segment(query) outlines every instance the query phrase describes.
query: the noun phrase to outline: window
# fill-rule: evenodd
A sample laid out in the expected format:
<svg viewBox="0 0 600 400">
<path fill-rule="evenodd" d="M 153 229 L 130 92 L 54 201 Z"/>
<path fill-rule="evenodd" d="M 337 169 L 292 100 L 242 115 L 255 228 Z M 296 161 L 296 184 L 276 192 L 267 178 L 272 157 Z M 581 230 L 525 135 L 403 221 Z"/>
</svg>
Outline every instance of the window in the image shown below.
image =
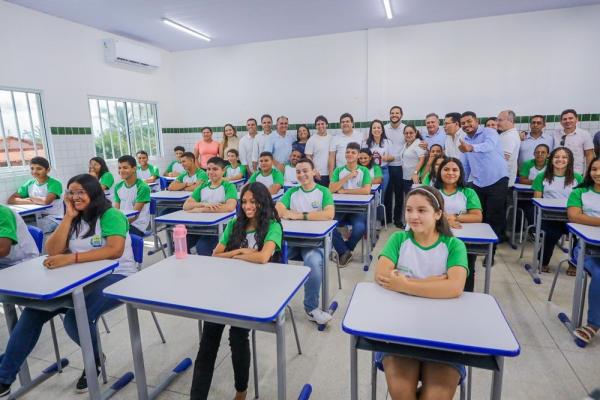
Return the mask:
<svg viewBox="0 0 600 400">
<path fill-rule="evenodd" d="M 43 117 L 40 94 L 32 91 L 0 89 L 0 167 L 20 167 L 27 166 L 29 161 L 36 156 L 48 157 L 46 132 Z"/>
<path fill-rule="evenodd" d="M 90 98 L 89 102 L 92 125 L 92 131 L 94 136 L 96 155 L 108 160 L 117 159 L 121 156 L 129 154 L 135 155 L 138 150 L 145 150 L 151 156 L 158 156 L 160 151 L 159 146 L 156 104 L 112 99 Z"/>
</svg>

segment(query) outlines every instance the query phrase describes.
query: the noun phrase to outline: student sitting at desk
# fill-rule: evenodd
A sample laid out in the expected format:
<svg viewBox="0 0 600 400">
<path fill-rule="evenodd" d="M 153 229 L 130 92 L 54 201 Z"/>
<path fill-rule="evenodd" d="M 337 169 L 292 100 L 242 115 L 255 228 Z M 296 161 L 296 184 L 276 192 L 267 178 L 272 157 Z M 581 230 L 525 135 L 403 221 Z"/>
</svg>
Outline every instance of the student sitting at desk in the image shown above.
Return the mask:
<svg viewBox="0 0 600 400">
<path fill-rule="evenodd" d="M 208 177 L 205 171 L 196 166 L 196 160 L 194 154 L 190 152 L 185 152 L 181 157 L 181 162 L 186 172 L 181 173 L 173 182 L 171 182 L 168 188 L 169 191 L 193 191 L 201 184 L 208 181 Z"/>
<path fill-rule="evenodd" d="M 374 162 L 373 155 L 370 149 L 366 148 L 362 148 L 360 151 L 358 161 L 360 165 L 368 169 L 371 179 L 371 184 L 383 184 L 383 173 L 381 167 Z"/>
<path fill-rule="evenodd" d="M 227 212 L 231 212 L 235 210 L 237 205 L 237 191 L 235 185 L 225 180 L 223 176 L 225 169 L 225 161 L 219 157 L 211 157 L 207 163 L 207 170 L 209 181 L 205 182 L 195 189 L 183 205 L 183 210 L 188 212 L 197 213 L 209 212 L 214 213 Z M 210 256 L 218 242 L 218 237 L 214 236 L 198 235 L 188 235 L 188 250 L 195 244 L 198 255 Z"/>
<path fill-rule="evenodd" d="M 439 168 L 443 161 L 447 159 L 447 157 L 443 155 L 438 155 L 432 162 L 432 166 L 431 171 L 425 174 L 423 178 L 421 183 L 424 185 L 435 186 L 438 174 Z"/>
<path fill-rule="evenodd" d="M 29 205 L 33 204 L 42 205 L 47 205 L 52 204 L 52 207 L 43 211 L 42 217 L 38 219 L 39 226 L 45 234 L 52 232 L 57 226 L 54 217 L 63 215 L 63 205 L 60 198 L 62 193 L 62 185 L 60 181 L 49 176 L 50 168 L 49 161 L 42 157 L 33 157 L 30 162 L 30 170 L 33 178 L 21 185 L 17 191 L 8 198 L 7 203 L 18 205 Z"/>
<path fill-rule="evenodd" d="M 240 180 L 246 178 L 247 174 L 247 170 L 246 166 L 241 164 L 239 160 L 239 151 L 235 149 L 229 149 L 226 154 L 229 165 L 226 166 L 224 179 L 228 181 L 235 181 Z"/>
<path fill-rule="evenodd" d="M 333 172 L 329 188 L 332 193 L 347 194 L 359 194 L 366 195 L 370 194 L 371 188 L 371 179 L 369 171 L 364 167 L 358 164 L 358 157 L 360 150 L 360 144 L 353 142 L 349 142 L 345 150 L 346 166 L 337 167 Z M 358 243 L 362 238 L 366 230 L 367 216 L 363 214 L 349 213 L 341 213 L 337 212 L 334 218 L 341 223 L 352 224 L 352 232 L 348 240 L 344 240 L 339 231 L 335 229 L 332 236 L 333 245 L 339 257 L 339 266 L 346 266 L 350 261 L 352 257 L 352 252 Z"/>
<path fill-rule="evenodd" d="M 284 184 L 287 186 L 296 186 L 298 183 L 296 175 L 296 165 L 298 161 L 302 158 L 302 153 L 297 149 L 293 149 L 290 154 L 289 158 L 289 162 L 284 165 Z"/>
<path fill-rule="evenodd" d="M 258 170 L 252 175 L 248 181 L 250 183 L 259 182 L 266 186 L 272 195 L 276 194 L 284 187 L 284 178 L 282 173 L 277 169 L 273 167 L 273 156 L 271 152 L 265 152 L 260 153 Z"/>
<path fill-rule="evenodd" d="M 482 208 L 480 200 L 477 194 L 472 188 L 466 187 L 465 181 L 464 170 L 461 161 L 456 158 L 445 158 L 439 167 L 438 178 L 436 181 L 436 188 L 439 189 L 444 201 L 444 215 L 448 223 L 451 228 L 461 228 L 461 223 L 481 223 L 483 220 Z M 465 283 L 464 291 L 470 292 L 474 292 L 474 279 L 476 255 L 469 254 L 468 257 L 468 263 L 469 273 Z"/>
<path fill-rule="evenodd" d="M 519 183 L 529 185 L 531 185 L 537 176 L 545 171 L 548 160 L 549 152 L 550 154 L 549 146 L 545 144 L 540 144 L 535 147 L 534 154 L 534 159 L 527 160 L 522 163 L 519 169 Z"/>
<path fill-rule="evenodd" d="M 435 162 L 438 157 L 445 155 L 443 147 L 439 144 L 435 143 L 430 146 L 423 165 L 419 171 L 419 178 L 420 182 L 424 184 L 425 176 L 427 175 L 432 176 L 436 176 L 436 172 L 434 170 L 435 166 Z"/>
<path fill-rule="evenodd" d="M 185 172 L 185 170 L 181 162 L 181 157 L 185 152 L 185 148 L 182 146 L 177 146 L 174 148 L 175 160 L 171 161 L 167 167 L 163 175 L 167 177 L 176 177 Z"/>
<path fill-rule="evenodd" d="M 89 174 L 82 174 L 69 179 L 65 200 L 66 209 L 64 217 L 56 230 L 48 239 L 45 246 L 48 256 L 43 263 L 46 268 L 53 269 L 78 263 L 110 259 L 119 261 L 119 266 L 110 274 L 85 287 L 84 292 L 96 365 L 100 366 L 100 355 L 97 350 L 96 322 L 101 314 L 117 306 L 118 302 L 102 295 L 103 289 L 136 272 L 126 218 L 121 212 L 111 207 L 110 203 L 105 197 L 98 180 Z M 8 394 L 21 365 L 34 348 L 40 336 L 43 325 L 57 314 L 65 313 L 64 323 L 65 331 L 73 341 L 79 344 L 79 339 L 74 310 L 61 308 L 54 311 L 44 311 L 25 307 L 8 341 L 4 355 L 0 356 L 0 396 Z M 85 371 L 77 382 L 76 389 L 80 392 L 88 391 Z M 76 264 L 68 268 L 77 268 Z"/>
<path fill-rule="evenodd" d="M 415 296 L 439 299 L 458 298 L 462 293 L 468 273 L 466 248 L 463 242 L 453 236 L 444 214 L 444 199 L 438 190 L 429 186 L 424 186 L 412 190 L 407 194 L 405 206 L 405 217 L 409 230 L 394 232 L 384 247 L 376 264 L 375 281 L 386 289 Z M 418 382 L 421 380 L 420 399 L 452 400 L 459 382 L 465 377 L 464 365 L 423 361 L 410 358 L 377 352 L 376 358 L 382 361 L 391 399 L 411 398 L 416 400 Z"/>
<path fill-rule="evenodd" d="M 39 251 L 33 238 L 29 232 L 27 226 L 20 215 L 9 207 L 0 203 L 0 269 L 8 267 L 39 255 Z"/>
<path fill-rule="evenodd" d="M 89 174 L 97 178 L 99 181 L 104 192 L 109 191 L 112 187 L 114 183 L 114 178 L 113 174 L 109 171 L 108 167 L 105 161 L 102 157 L 92 157 L 89 162 Z"/>
<path fill-rule="evenodd" d="M 229 222 L 214 251 L 213 255 L 217 257 L 232 258 L 263 264 L 268 262 L 281 247 L 282 237 L 282 228 L 270 194 L 266 187 L 262 183 L 254 182 L 243 186 L 241 193 L 241 206 L 237 213 L 237 217 Z M 208 322 L 204 322 L 203 332 L 197 357 L 195 362 L 190 396 L 191 400 L 203 400 L 207 398 L 209 392 L 224 325 Z M 249 329 L 231 326 L 229 336 L 234 374 L 234 384 L 236 392 L 234 400 L 245 400 L 248 384 L 251 354 L 248 341 Z"/>
<path fill-rule="evenodd" d="M 326 188 L 315 183 L 316 170 L 312 161 L 305 158 L 296 162 L 296 178 L 300 185 L 286 191 L 282 198 L 277 202 L 276 207 L 278 213 L 282 219 L 295 220 L 311 220 L 315 221 L 332 220 L 335 213 L 333 199 L 330 191 Z M 321 286 L 324 258 L 324 250 L 319 247 L 289 247 L 288 259 L 292 259 L 300 257 L 306 266 L 312 268 L 309 277 L 304 287 L 305 291 L 304 307 L 309 319 L 319 324 L 324 324 L 330 321 L 332 316 L 319 308 L 319 291 Z"/>
<path fill-rule="evenodd" d="M 137 171 L 137 177 L 142 180 L 146 183 L 153 183 L 159 179 L 160 175 L 158 168 L 148 163 L 148 153 L 143 150 L 139 150 L 136 155 L 138 164 Z"/>
<path fill-rule="evenodd" d="M 114 207 L 123 211 L 130 211 L 134 210 L 139 212 L 138 214 L 129 218 L 130 227 L 129 231 L 134 234 L 143 237 L 150 221 L 149 204 L 150 206 L 150 188 L 145 182 L 136 176 L 136 161 L 131 155 L 125 155 L 118 158 L 118 168 L 122 181 L 115 186 L 114 199 Z"/>
<path fill-rule="evenodd" d="M 576 188 L 571 192 L 567 204 L 568 217 L 570 222 L 600 227 L 600 157 L 596 157 L 589 165 L 584 181 Z M 586 256 L 584 264 L 585 269 L 591 276 L 588 292 L 588 310 L 587 325 L 578 328 L 574 331 L 574 335 L 586 343 L 590 342 L 598 332 L 600 328 L 600 260 L 598 257 Z M 574 257 L 577 258 L 580 250 L 579 244 L 574 250 Z"/>
<path fill-rule="evenodd" d="M 582 175 L 574 172 L 574 159 L 572 151 L 565 147 L 557 147 L 551 152 L 546 170 L 542 173 L 538 174 L 534 180 L 532 186 L 534 193 L 534 198 L 541 198 L 562 199 L 567 200 L 573 188 L 583 181 Z M 554 247 L 558 242 L 561 236 L 567 233 L 565 221 L 554 221 L 542 220 L 541 228 L 544 232 L 544 248 L 541 271 L 544 272 L 549 272 L 549 263 L 553 253 Z M 572 265 L 567 270 L 567 275 L 574 276 L 576 271 Z"/>
</svg>

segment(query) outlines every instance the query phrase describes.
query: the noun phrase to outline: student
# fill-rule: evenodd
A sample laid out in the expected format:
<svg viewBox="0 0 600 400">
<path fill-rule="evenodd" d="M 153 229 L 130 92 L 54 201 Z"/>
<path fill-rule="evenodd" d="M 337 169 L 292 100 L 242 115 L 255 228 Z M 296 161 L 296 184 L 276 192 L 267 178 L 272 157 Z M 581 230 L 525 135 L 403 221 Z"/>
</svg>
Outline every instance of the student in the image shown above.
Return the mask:
<svg viewBox="0 0 600 400">
<path fill-rule="evenodd" d="M 245 179 L 247 175 L 247 169 L 245 165 L 241 165 L 239 158 L 239 154 L 238 150 L 234 149 L 230 149 L 227 153 L 227 159 L 229 164 L 226 166 L 224 179 L 228 181 L 236 181 L 241 179 Z"/>
<path fill-rule="evenodd" d="M 371 179 L 369 171 L 364 167 L 358 164 L 358 157 L 360 150 L 360 144 L 351 141 L 346 148 L 346 165 L 337 168 L 333 171 L 329 188 L 332 193 L 349 194 L 370 194 L 371 188 Z M 362 238 L 366 230 L 366 215 L 353 213 L 336 213 L 335 219 L 342 223 L 347 223 L 352 225 L 352 233 L 347 241 L 343 239 L 339 231 L 334 228 L 332 238 L 333 245 L 339 257 L 339 266 L 346 266 L 350 261 L 352 257 L 352 252 L 358 243 Z"/>
<path fill-rule="evenodd" d="M 248 183 L 259 182 L 266 186 L 271 194 L 273 195 L 278 193 L 284 185 L 284 178 L 282 173 L 277 169 L 273 167 L 273 157 L 271 152 L 264 152 L 260 154 L 258 169 L 249 179 Z"/>
<path fill-rule="evenodd" d="M 439 167 L 443 161 L 447 159 L 447 157 L 443 155 L 440 155 L 435 158 L 432 163 L 432 169 L 431 173 L 427 173 L 423 178 L 421 183 L 424 185 L 435 186 L 437 179 L 439 168 Z"/>
<path fill-rule="evenodd" d="M 300 186 L 289 189 L 277 203 L 275 208 L 282 219 L 312 221 L 333 220 L 335 210 L 332 196 L 330 190 L 315 183 L 316 170 L 313 161 L 303 158 L 296 163 L 296 178 Z M 289 259 L 301 258 L 305 265 L 312 269 L 305 286 L 304 308 L 309 320 L 321 324 L 325 324 L 331 320 L 332 316 L 319 308 L 319 293 L 321 285 L 324 261 L 324 253 L 321 247 L 289 247 L 288 252 Z"/>
<path fill-rule="evenodd" d="M 476 193 L 473 189 L 466 186 L 464 171 L 461 161 L 456 158 L 445 158 L 439 157 L 442 161 L 439 167 L 435 187 L 439 189 L 444 201 L 444 215 L 449 224 L 450 228 L 461 228 L 461 223 L 482 223 L 483 217 L 481 203 Z M 476 255 L 468 255 L 468 263 L 469 273 L 465 283 L 464 291 L 473 292 L 474 288 L 475 263 L 476 259 Z"/>
<path fill-rule="evenodd" d="M 220 213 L 231 212 L 235 210 L 237 205 L 237 191 L 235 185 L 225 180 L 223 177 L 225 169 L 225 161 L 219 157 L 214 157 L 207 161 L 207 172 L 209 179 L 196 188 L 185 202 L 183 206 L 184 211 L 197 213 L 208 212 Z M 218 241 L 218 237 L 214 236 L 196 235 L 191 235 L 188 244 L 188 249 L 191 249 L 195 242 L 197 254 L 202 255 L 210 256 Z"/>
<path fill-rule="evenodd" d="M 224 125 L 223 132 L 223 143 L 220 149 L 221 152 L 220 157 L 222 158 L 227 155 L 228 151 L 232 149 L 239 150 L 239 146 L 240 140 L 238 136 L 235 127 L 229 123 Z"/>
<path fill-rule="evenodd" d="M 129 218 L 130 225 L 129 230 L 132 233 L 143 237 L 148 227 L 150 220 L 149 208 L 150 202 L 150 188 L 143 180 L 137 177 L 136 172 L 136 161 L 131 155 L 125 155 L 118 158 L 118 166 L 119 174 L 122 179 L 115 187 L 114 200 L 114 207 L 125 212 L 134 210 L 139 212 L 138 214 Z"/>
<path fill-rule="evenodd" d="M 297 150 L 301 153 L 301 157 L 304 157 L 306 145 L 308 141 L 311 136 L 310 131 L 306 124 L 300 124 L 297 128 L 297 132 L 296 141 L 292 143 L 292 150 Z"/>
<path fill-rule="evenodd" d="M 309 138 L 305 148 L 305 155 L 314 162 L 317 172 L 316 179 L 319 184 L 328 188 L 329 182 L 329 172 L 328 168 L 329 152 L 329 148 L 332 136 L 327 131 L 328 123 L 327 118 L 322 115 L 320 115 L 315 118 L 315 126 L 317 133 Z"/>
<path fill-rule="evenodd" d="M 159 179 L 160 173 L 158 169 L 154 166 L 148 163 L 148 153 L 143 150 L 139 150 L 136 155 L 138 164 L 137 171 L 137 177 L 142 180 L 146 183 L 152 183 Z"/>
<path fill-rule="evenodd" d="M 358 159 L 359 164 L 364 167 L 368 169 L 370 174 L 372 184 L 382 184 L 383 180 L 383 173 L 381 167 L 374 162 L 373 154 L 369 148 L 361 148 Z"/>
<path fill-rule="evenodd" d="M 292 186 L 297 184 L 296 169 L 296 165 L 299 160 L 304 156 L 298 149 L 294 149 L 290 154 L 289 162 L 285 164 L 284 169 L 284 184 Z"/>
<path fill-rule="evenodd" d="M 414 125 L 410 124 L 404 128 L 404 134 L 405 142 L 401 152 L 403 176 L 403 190 L 405 194 L 409 192 L 414 184 L 419 184 L 419 172 L 425 161 L 425 151 L 418 145 L 422 142 L 422 137 Z"/>
<path fill-rule="evenodd" d="M 43 263 L 46 268 L 53 269 L 62 267 L 77 268 L 77 263 L 104 260 L 118 260 L 118 267 L 112 272 L 84 288 L 89 327 L 97 370 L 100 363 L 95 325 L 101 314 L 117 306 L 119 302 L 104 296 L 102 292 L 105 288 L 136 272 L 128 229 L 128 222 L 124 215 L 112 207 L 106 198 L 97 179 L 89 174 L 82 174 L 69 179 L 65 200 L 66 210 L 63 219 L 57 229 L 47 240 L 45 246 L 48 256 Z M 10 393 L 10 386 L 15 380 L 20 367 L 35 346 L 40 336 L 44 323 L 66 310 L 44 311 L 25 307 L 8 341 L 4 355 L 0 357 L 0 396 Z M 67 309 L 64 321 L 65 331 L 73 341 L 79 344 L 79 338 L 74 309 Z M 77 381 L 76 388 L 78 392 L 88 391 L 85 371 Z"/>
<path fill-rule="evenodd" d="M 102 188 L 105 192 L 110 190 L 114 183 L 114 178 L 113 174 L 109 171 L 108 167 L 105 161 L 102 157 L 92 157 L 89 162 L 89 174 L 99 179 Z"/>
<path fill-rule="evenodd" d="M 267 263 L 281 247 L 282 237 L 282 228 L 270 194 L 264 185 L 257 182 L 252 182 L 243 187 L 240 195 L 241 205 L 237 213 L 237 217 L 230 220 L 212 256 L 227 258 L 232 258 L 262 264 Z M 207 399 L 214 370 L 214 366 L 222 336 L 224 325 L 204 321 L 202 337 L 194 367 L 193 378 L 190 396 L 191 400 L 202 400 Z M 236 392 L 234 400 L 245 400 L 248 385 L 250 364 L 249 330 L 231 326 L 229 334 L 229 341 L 231 349 L 234 374 L 234 384 Z"/>
<path fill-rule="evenodd" d="M 30 162 L 30 170 L 33 178 L 29 180 L 19 187 L 16 193 L 12 194 L 7 201 L 8 204 L 25 205 L 37 204 L 38 205 L 48 205 L 52 204 L 52 207 L 44 211 L 38 221 L 39 227 L 46 233 L 51 233 L 58 226 L 54 218 L 63 214 L 63 205 L 61 200 L 62 188 L 61 182 L 49 176 L 50 168 L 49 161 L 42 157 L 33 157 Z"/>
<path fill-rule="evenodd" d="M 185 148 L 182 146 L 177 146 L 174 148 L 175 160 L 171 161 L 165 171 L 164 176 L 169 177 L 178 177 L 181 173 L 186 172 L 181 162 L 181 157 L 185 152 Z"/>
<path fill-rule="evenodd" d="M 532 187 L 534 194 L 534 198 L 545 198 L 562 199 L 567 200 L 573 188 L 583 181 L 582 175 L 574 172 L 574 159 L 572 151 L 565 147 L 557 147 L 551 152 L 546 170 L 538 175 L 533 182 Z M 553 253 L 554 247 L 557 243 L 562 235 L 567 233 L 566 226 L 563 221 L 552 221 L 546 220 L 542 222 L 541 228 L 544 232 L 544 249 L 542 261 L 542 272 L 549 272 L 549 263 Z M 567 275 L 571 276 L 575 276 L 576 269 L 572 266 L 567 269 Z"/>
<path fill-rule="evenodd" d="M 600 157 L 596 156 L 590 163 L 584 181 L 576 188 L 570 194 L 567 204 L 568 217 L 570 222 L 595 226 L 600 226 Z M 586 256 L 584 264 L 585 269 L 591 276 L 588 292 L 588 310 L 587 325 L 579 327 L 574 331 L 574 335 L 585 343 L 589 343 L 598 332 L 600 325 L 600 260 L 596 257 Z M 574 257 L 577 258 L 580 250 L 579 244 L 574 250 Z"/>
<path fill-rule="evenodd" d="M 535 147 L 534 154 L 534 159 L 530 159 L 523 162 L 519 170 L 519 183 L 529 185 L 531 185 L 537 176 L 545 171 L 550 151 L 548 145 L 544 144 L 540 144 Z"/>
<path fill-rule="evenodd" d="M 0 203 L 0 269 L 8 267 L 40 255 L 36 244 L 21 216 L 10 208 Z M 0 396 L 2 395 L 0 390 Z"/>
<path fill-rule="evenodd" d="M 194 154 L 190 152 L 185 152 L 181 157 L 181 162 L 185 171 L 178 176 L 174 181 L 169 184 L 168 190 L 173 191 L 193 191 L 201 184 L 209 180 L 205 171 L 198 167 L 197 166 Z"/>
<path fill-rule="evenodd" d="M 384 288 L 409 295 L 437 299 L 446 299 L 459 297 L 462 293 L 468 273 L 466 248 L 463 242 L 453 236 L 443 213 L 444 205 L 443 196 L 434 188 L 426 186 L 414 189 L 407 195 L 405 205 L 405 218 L 410 230 L 394 232 L 382 250 L 376 266 L 375 281 Z M 422 361 L 406 357 L 382 353 L 377 353 L 376 358 L 382 360 L 389 391 L 392 399 L 409 398 L 417 399 L 417 382 L 421 381 L 420 398 L 452 400 L 459 382 L 465 377 L 465 367 L 459 364 Z"/>
<path fill-rule="evenodd" d="M 423 165 L 419 171 L 419 179 L 422 183 L 426 175 L 435 176 L 436 173 L 431 174 L 433 167 L 434 160 L 438 157 L 444 155 L 444 150 L 442 146 L 438 144 L 432 144 L 425 158 Z"/>
</svg>

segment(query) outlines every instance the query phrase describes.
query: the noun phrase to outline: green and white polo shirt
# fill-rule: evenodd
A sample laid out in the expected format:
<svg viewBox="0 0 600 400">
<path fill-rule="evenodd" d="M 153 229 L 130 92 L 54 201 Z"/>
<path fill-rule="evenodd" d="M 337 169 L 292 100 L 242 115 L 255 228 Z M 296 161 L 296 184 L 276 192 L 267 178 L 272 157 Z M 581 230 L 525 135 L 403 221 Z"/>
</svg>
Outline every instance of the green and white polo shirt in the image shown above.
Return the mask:
<svg viewBox="0 0 600 400">
<path fill-rule="evenodd" d="M 271 220 L 269 226 L 268 230 L 263 243 L 270 241 L 274 242 L 276 246 L 276 250 L 281 250 L 282 234 L 282 225 L 275 220 Z M 226 246 L 231 236 L 235 222 L 238 218 L 232 218 L 228 223 L 219 241 L 220 244 Z M 244 248 L 254 249 L 258 250 L 255 235 L 255 231 L 247 231 L 246 234 L 247 246 Z"/>
<path fill-rule="evenodd" d="M 63 207 L 61 197 L 63 191 L 61 182 L 54 178 L 48 177 L 47 181 L 40 185 L 37 180 L 33 178 L 24 183 L 17 191 L 18 195 L 23 198 L 40 197 L 47 197 L 50 192 L 56 195 L 57 199 L 53 201 L 51 208 L 44 210 L 44 214 L 51 215 L 63 215 Z"/>
<path fill-rule="evenodd" d="M 279 201 L 289 210 L 297 212 L 304 212 L 321 211 L 326 207 L 334 204 L 332 195 L 328 188 L 315 183 L 315 187 L 311 191 L 306 191 L 300 186 L 294 187 L 286 191 L 282 198 Z"/>
<path fill-rule="evenodd" d="M 135 203 L 145 203 L 137 218 L 132 223 L 131 225 L 144 232 L 147 228 L 150 220 L 149 208 L 150 202 L 150 188 L 143 180 L 138 177 L 133 185 L 128 186 L 124 180 L 118 183 L 115 188 L 114 201 L 116 203 L 120 203 L 120 209 L 123 211 L 129 211 L 134 210 Z"/>
<path fill-rule="evenodd" d="M 250 178 L 248 182 L 250 183 L 255 182 L 259 182 L 263 184 L 269 189 L 273 184 L 279 184 L 282 188 L 284 185 L 284 177 L 282 173 L 276 168 L 272 168 L 269 174 L 265 175 L 259 170 L 254 173 Z"/>
<path fill-rule="evenodd" d="M 569 186 L 565 186 L 565 176 L 554 176 L 554 179 L 550 182 L 544 178 L 544 172 L 537 175 L 532 184 L 532 190 L 544 193 L 543 194 L 543 198 L 561 199 L 568 199 L 569 195 L 574 188 L 583 181 L 583 177 L 579 174 L 575 172 L 573 181 Z"/>
<path fill-rule="evenodd" d="M 472 188 L 464 187 L 462 188 L 457 188 L 456 193 L 448 194 L 443 190 L 440 191 L 444 200 L 444 213 L 449 214 L 458 215 L 467 213 L 468 210 L 475 209 L 482 209 L 481 203 L 476 192 Z"/>
<path fill-rule="evenodd" d="M 358 189 L 368 184 L 371 184 L 371 176 L 368 169 L 361 165 L 357 165 L 358 172 L 357 176 L 348 180 L 343 186 L 344 189 Z M 352 171 L 348 169 L 346 165 L 336 168 L 333 172 L 331 179 L 332 182 L 338 182 L 346 176 L 352 172 Z"/>
<path fill-rule="evenodd" d="M 245 165 L 237 164 L 239 165 L 235 168 L 234 169 L 231 165 L 227 165 L 225 169 L 225 177 L 231 177 L 236 176 L 241 174 L 244 179 L 247 175 L 247 169 Z"/>
<path fill-rule="evenodd" d="M 137 177 L 143 180 L 144 180 L 148 179 L 152 177 L 157 177 L 157 179 L 160 175 L 158 168 L 150 164 L 148 164 L 146 169 L 142 169 L 141 165 L 137 167 Z"/>
<path fill-rule="evenodd" d="M 290 165 L 292 164 L 287 163 L 284 167 L 284 179 L 285 183 L 295 184 L 297 183 L 296 168 L 297 167 Z"/>
<path fill-rule="evenodd" d="M 108 190 L 113 186 L 114 182 L 114 177 L 112 173 L 110 172 L 105 172 L 100 178 L 99 180 L 100 184 L 106 186 L 107 190 Z"/>
<path fill-rule="evenodd" d="M 4 257 L 0 257 L 0 269 L 16 264 L 39 255 L 37 246 L 26 225 L 21 216 L 7 206 L 0 204 L 0 238 L 6 238 L 11 240 L 12 244 L 8 255 Z"/>
<path fill-rule="evenodd" d="M 581 208 L 583 213 L 589 216 L 596 217 L 600 217 L 600 193 L 595 191 L 593 187 L 586 187 L 584 188 L 577 188 L 573 190 L 569 196 L 567 203 L 567 207 L 576 207 Z"/>
<path fill-rule="evenodd" d="M 180 161 L 174 160 L 170 162 L 165 171 L 165 175 L 174 172 L 180 174 L 186 171 L 185 170 L 183 166 Z"/>
<path fill-rule="evenodd" d="M 541 169 L 536 168 L 535 159 L 531 159 L 522 163 L 519 169 L 519 176 L 526 177 L 531 180 L 534 180 L 538 174 L 545 172 L 547 163 L 547 161 Z"/>
<path fill-rule="evenodd" d="M 213 186 L 210 181 L 205 182 L 195 189 L 191 194 L 191 198 L 197 202 L 203 202 L 211 204 L 225 203 L 228 199 L 233 199 L 237 200 L 237 191 L 235 185 L 227 181 L 223 181 L 217 186 Z"/>
<path fill-rule="evenodd" d="M 375 178 L 383 178 L 383 173 L 381 167 L 378 165 L 374 165 L 369 169 L 371 180 L 372 180 Z"/>
<path fill-rule="evenodd" d="M 206 172 L 200 168 L 197 168 L 195 173 L 191 175 L 189 175 L 187 171 L 185 171 L 176 178 L 176 181 L 183 183 L 193 184 L 199 181 L 206 182 L 209 180 Z"/>
</svg>

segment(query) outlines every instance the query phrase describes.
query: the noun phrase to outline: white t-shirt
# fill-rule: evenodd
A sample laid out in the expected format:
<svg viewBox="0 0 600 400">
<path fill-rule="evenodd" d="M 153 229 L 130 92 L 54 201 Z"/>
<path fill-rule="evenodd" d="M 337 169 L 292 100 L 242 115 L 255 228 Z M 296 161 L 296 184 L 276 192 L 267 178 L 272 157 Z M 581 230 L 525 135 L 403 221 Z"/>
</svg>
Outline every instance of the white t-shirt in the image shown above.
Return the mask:
<svg viewBox="0 0 600 400">
<path fill-rule="evenodd" d="M 392 147 L 390 139 L 384 139 L 378 144 L 374 142 L 370 147 L 367 144 L 367 140 L 363 141 L 360 147 L 368 147 L 371 151 L 373 153 L 373 157 L 377 164 L 382 167 L 386 167 L 388 165 L 388 161 L 384 161 L 383 157 L 391 154 L 390 152 Z"/>
<path fill-rule="evenodd" d="M 513 187 L 518 171 L 518 162 L 519 150 L 521 142 L 519 133 L 514 127 L 512 129 L 502 132 L 499 137 L 500 142 L 506 160 L 507 157 L 507 167 L 509 175 L 508 187 Z"/>
<path fill-rule="evenodd" d="M 426 151 L 419 147 L 421 140 L 417 138 L 408 146 L 406 146 L 406 142 L 403 146 L 401 154 L 402 162 L 403 170 L 402 168 L 403 176 L 403 180 L 410 180 L 415 170 L 420 158 L 425 156 Z"/>
<path fill-rule="evenodd" d="M 460 145 L 460 141 L 464 140 L 465 134 L 460 128 L 454 136 L 454 137 L 448 134 L 446 134 L 445 142 L 444 153 L 447 157 L 451 157 L 456 158 L 463 161 L 464 157 L 463 153 L 459 150 L 458 146 Z"/>
<path fill-rule="evenodd" d="M 270 135 L 276 134 L 276 131 L 271 131 L 268 136 L 264 132 L 256 136 L 253 142 L 252 149 L 252 162 L 258 162 L 260 154 L 265 151 L 265 147 L 267 143 L 267 139 L 268 139 Z"/>
<path fill-rule="evenodd" d="M 535 191 L 542 192 L 542 198 L 561 199 L 568 199 L 570 192 L 584 180 L 581 175 L 575 172 L 573 182 L 569 185 L 565 186 L 565 176 L 554 176 L 552 182 L 550 182 L 544 178 L 544 173 L 540 173 L 535 179 L 532 184 L 532 189 Z"/>
<path fill-rule="evenodd" d="M 316 134 L 310 137 L 306 143 L 305 152 L 306 155 L 311 155 L 315 167 L 321 176 L 329 176 L 328 166 L 328 162 L 330 145 L 333 135 L 327 134 L 323 136 Z"/>
<path fill-rule="evenodd" d="M 347 145 L 352 142 L 356 142 L 359 146 L 364 140 L 364 136 L 361 131 L 353 130 L 351 134 L 347 135 L 343 133 L 340 133 L 332 137 L 330 144 L 329 151 L 336 153 L 336 162 L 335 167 L 340 167 L 346 165 L 345 153 Z"/>
<path fill-rule="evenodd" d="M 263 134 L 257 134 L 253 137 L 248 134 L 244 135 L 240 140 L 239 145 L 239 156 L 240 164 L 245 165 L 251 165 L 252 157 L 253 145 L 256 139 Z M 227 155 L 225 153 L 225 158 Z"/>
<path fill-rule="evenodd" d="M 143 232 L 145 232 L 148 227 L 150 220 L 149 205 L 150 207 L 150 189 L 146 183 L 139 178 L 138 178 L 134 184 L 128 187 L 124 179 L 115 186 L 115 203 L 119 203 L 120 210 L 125 211 L 133 211 L 136 203 L 144 203 L 143 207 L 140 211 L 137 218 L 130 224 Z"/>
<path fill-rule="evenodd" d="M 402 149 L 405 143 L 404 133 L 404 129 L 406 125 L 401 122 L 397 128 L 393 128 L 391 123 L 385 126 L 385 130 L 387 138 L 391 141 L 390 151 L 390 155 L 394 155 L 395 159 L 394 161 L 389 162 L 389 166 L 402 166 L 402 156 L 401 158 Z"/>
<path fill-rule="evenodd" d="M 594 150 L 593 139 L 591 134 L 587 131 L 578 127 L 573 133 L 565 136 L 564 147 L 568 148 L 573 152 L 574 162 L 574 172 L 585 174 L 585 166 L 586 162 L 585 157 L 585 150 Z M 563 128 L 554 133 L 554 137 L 553 138 L 555 147 L 560 147 L 561 139 L 565 134 Z"/>
</svg>

